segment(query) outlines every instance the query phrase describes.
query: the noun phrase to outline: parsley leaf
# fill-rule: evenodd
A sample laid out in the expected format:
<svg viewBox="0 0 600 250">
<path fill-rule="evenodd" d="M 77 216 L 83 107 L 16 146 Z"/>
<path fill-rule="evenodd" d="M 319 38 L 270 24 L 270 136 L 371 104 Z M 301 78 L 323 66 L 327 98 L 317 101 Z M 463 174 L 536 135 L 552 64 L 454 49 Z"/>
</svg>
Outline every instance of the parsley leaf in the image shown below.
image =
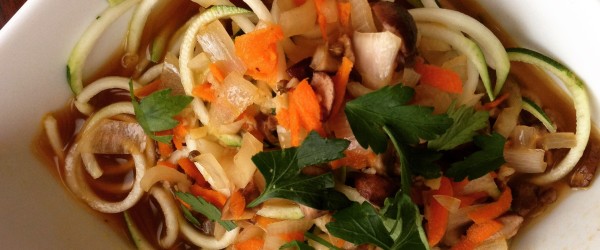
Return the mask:
<svg viewBox="0 0 600 250">
<path fill-rule="evenodd" d="M 192 97 L 183 95 L 171 95 L 171 89 L 166 89 L 155 92 L 138 102 L 133 94 L 133 86 L 131 81 L 129 82 L 131 99 L 137 121 L 143 129 L 145 133 L 153 139 L 160 142 L 169 143 L 173 137 L 169 136 L 157 136 L 153 133 L 174 128 L 178 123 L 178 121 L 172 118 L 183 110 L 193 99 Z"/>
<path fill-rule="evenodd" d="M 471 180 L 478 178 L 486 174 L 499 168 L 505 161 L 503 157 L 503 151 L 506 140 L 504 137 L 497 133 L 493 133 L 492 135 L 481 135 L 475 136 L 473 140 L 475 145 L 482 149 L 468 156 L 465 160 L 459 162 L 453 163 L 449 169 L 445 172 L 446 176 L 451 177 L 456 181 L 460 181 L 467 177 Z"/>
<path fill-rule="evenodd" d="M 218 208 L 213 205 L 209 203 L 201 197 L 196 197 L 190 193 L 176 192 L 175 191 L 175 195 L 180 199 L 189 205 L 195 211 L 204 215 L 209 219 L 214 221 L 220 224 L 228 231 L 234 230 L 237 226 L 233 221 L 227 221 L 221 220 L 221 213 Z"/>
<path fill-rule="evenodd" d="M 420 148 L 408 146 L 401 146 L 401 157 L 400 155 L 401 164 L 405 165 L 409 167 L 411 172 L 415 174 L 421 175 L 427 179 L 432 179 L 437 178 L 441 176 L 441 170 L 439 166 L 435 162 L 442 157 L 442 153 L 435 152 L 425 148 Z"/>
<path fill-rule="evenodd" d="M 265 179 L 266 183 L 266 187 L 259 197 L 248 204 L 248 207 L 254 207 L 268 199 L 273 198 L 282 198 L 294 201 L 317 209 L 328 208 L 331 204 L 327 202 L 328 197 L 324 195 L 333 192 L 334 180 L 331 173 L 314 176 L 305 175 L 301 173 L 302 168 L 306 166 L 305 164 L 318 164 L 327 162 L 343 157 L 343 152 L 349 143 L 345 140 L 339 139 L 324 139 L 314 132 L 310 134 L 299 148 L 292 148 L 258 153 L 251 158 Z"/>
<path fill-rule="evenodd" d="M 394 242 L 374 207 L 367 202 L 361 203 L 363 204 L 355 203 L 350 207 L 339 211 L 333 215 L 333 222 L 326 224 L 326 227 L 331 234 L 337 237 L 358 245 L 368 243 L 374 244 L 384 249 L 390 249 Z"/>
<path fill-rule="evenodd" d="M 350 207 L 333 214 L 334 221 L 325 225 L 332 235 L 355 244 L 373 244 L 385 250 L 391 249 L 395 250 L 404 249 L 429 249 L 426 237 L 423 229 L 421 225 L 421 216 L 417 207 L 411 200 L 409 196 L 399 191 L 395 197 L 386 199 L 384 207 L 377 213 L 374 207 L 366 202 L 361 204 L 355 203 Z"/>
<path fill-rule="evenodd" d="M 453 105 L 448 110 L 447 114 L 454 121 L 451 127 L 443 134 L 439 137 L 428 142 L 428 148 L 436 150 L 449 150 L 463 144 L 471 141 L 478 131 L 488 126 L 489 113 L 485 111 L 476 111 L 473 107 L 467 106 L 462 106 L 457 108 Z"/>
<path fill-rule="evenodd" d="M 351 101 L 346 104 L 345 111 L 352 130 L 358 142 L 365 148 L 370 146 L 375 153 L 381 153 L 386 150 L 388 143 L 383 127 L 386 126 L 396 135 L 399 142 L 407 144 L 414 144 L 418 143 L 420 139 L 430 140 L 445 132 L 447 128 L 451 126 L 452 120 L 446 115 L 436 115 L 432 114 L 433 108 L 420 106 L 407 105 L 414 95 L 414 89 L 407 87 L 397 85 L 395 86 L 387 86 L 376 91 L 360 97 Z"/>
</svg>

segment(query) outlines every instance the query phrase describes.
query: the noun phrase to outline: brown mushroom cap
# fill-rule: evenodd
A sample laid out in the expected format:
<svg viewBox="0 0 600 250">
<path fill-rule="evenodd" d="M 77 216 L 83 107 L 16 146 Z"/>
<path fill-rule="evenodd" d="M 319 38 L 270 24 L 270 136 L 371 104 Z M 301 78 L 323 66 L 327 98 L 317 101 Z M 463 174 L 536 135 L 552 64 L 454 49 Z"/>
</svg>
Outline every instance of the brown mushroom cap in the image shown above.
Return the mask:
<svg viewBox="0 0 600 250">
<path fill-rule="evenodd" d="M 412 65 L 416 52 L 417 32 L 417 28 L 414 20 L 406 8 L 397 3 L 384 1 L 380 1 L 371 4 L 376 23 L 381 31 L 388 31 L 393 33 L 403 39 L 402 47 L 398 55 L 398 66 L 407 65 Z"/>
</svg>

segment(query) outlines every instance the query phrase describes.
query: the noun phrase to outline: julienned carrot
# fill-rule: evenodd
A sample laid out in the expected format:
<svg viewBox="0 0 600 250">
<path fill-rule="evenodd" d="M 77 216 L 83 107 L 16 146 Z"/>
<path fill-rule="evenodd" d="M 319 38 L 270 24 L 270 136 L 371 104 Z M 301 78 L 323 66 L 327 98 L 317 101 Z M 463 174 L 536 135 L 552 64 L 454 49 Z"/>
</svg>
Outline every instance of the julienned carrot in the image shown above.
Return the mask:
<svg viewBox="0 0 600 250">
<path fill-rule="evenodd" d="M 505 213 L 505 212 L 509 210 L 512 202 L 512 196 L 510 188 L 506 186 L 506 189 L 502 193 L 498 199 L 492 203 L 486 204 L 468 213 L 469 218 L 470 218 L 476 223 L 483 223 L 494 219 Z"/>
<path fill-rule="evenodd" d="M 482 192 L 477 192 L 466 195 L 456 195 L 455 197 L 461 201 L 460 205 L 461 209 L 462 207 L 466 207 L 472 205 L 477 201 L 490 196 L 489 195 L 487 192 L 480 191 Z"/>
<path fill-rule="evenodd" d="M 345 98 L 346 88 L 353 65 L 352 61 L 346 57 L 342 57 L 342 62 L 336 74 L 333 78 L 334 87 L 334 91 L 335 95 L 333 105 L 331 111 L 330 116 L 335 116 L 340 110 L 343 104 Z"/>
<path fill-rule="evenodd" d="M 160 78 L 150 83 L 139 88 L 134 90 L 134 95 L 139 98 L 145 97 L 160 89 L 161 87 L 161 82 Z"/>
<path fill-rule="evenodd" d="M 270 224 L 281 221 L 280 219 L 276 219 L 265 217 L 258 215 L 257 214 L 254 218 L 257 225 L 264 229 Z"/>
<path fill-rule="evenodd" d="M 202 84 L 196 85 L 192 90 L 192 95 L 201 99 L 208 102 L 213 102 L 216 98 L 216 94 L 214 89 L 212 89 L 212 84 L 208 83 L 204 83 Z"/>
<path fill-rule="evenodd" d="M 446 92 L 453 93 L 462 93 L 462 81 L 459 75 L 454 71 L 433 65 L 428 64 L 424 64 L 421 60 L 417 60 L 414 66 L 415 71 L 420 74 L 420 82 L 434 87 Z"/>
<path fill-rule="evenodd" d="M 508 99 L 508 98 L 510 95 L 510 93 L 508 92 L 501 95 L 501 96 L 497 98 L 493 101 L 485 104 L 483 106 L 484 109 L 489 110 L 490 110 L 498 106 L 503 102 Z"/>
<path fill-rule="evenodd" d="M 315 5 L 317 14 L 317 21 L 319 25 L 323 40 L 327 42 L 328 41 L 327 30 L 327 21 L 323 8 L 324 8 L 325 0 L 316 0 L 314 1 Z"/>
<path fill-rule="evenodd" d="M 183 147 L 183 143 L 185 140 L 185 136 L 187 135 L 188 131 L 186 123 L 182 120 L 181 119 L 179 124 L 173 128 L 173 136 L 172 141 L 173 139 L 173 144 L 175 145 L 176 149 L 181 150 Z"/>
<path fill-rule="evenodd" d="M 246 203 L 245 198 L 240 191 L 241 190 L 236 190 L 238 191 L 233 192 L 229 198 L 229 207 L 232 214 L 234 218 L 238 218 L 242 216 L 244 214 Z"/>
<path fill-rule="evenodd" d="M 351 3 L 347 0 L 338 0 L 337 2 L 338 16 L 339 21 L 342 27 L 345 32 L 349 32 L 351 30 L 350 23 Z"/>
<path fill-rule="evenodd" d="M 352 150 L 345 150 L 344 153 L 345 156 L 342 158 L 331 162 L 332 169 L 336 169 L 343 166 L 350 167 L 356 169 L 361 169 L 370 166 L 371 161 L 375 160 L 376 156 L 373 152 L 360 148 Z"/>
<path fill-rule="evenodd" d="M 201 185 L 206 185 L 207 182 L 203 176 L 192 161 L 185 157 L 180 159 L 177 162 L 179 166 L 183 169 L 185 173 L 193 179 L 195 180 L 196 184 Z"/>
<path fill-rule="evenodd" d="M 282 239 L 282 240 L 286 242 L 290 242 L 295 240 L 300 241 L 304 241 L 304 232 L 300 231 L 294 231 L 296 232 L 283 233 L 278 236 Z"/>
<path fill-rule="evenodd" d="M 223 208 L 227 200 L 227 197 L 223 194 L 217 191 L 211 189 L 205 188 L 197 184 L 193 184 L 195 185 L 190 186 L 190 193 L 191 193 L 195 196 L 199 196 L 201 197 L 218 208 L 221 209 Z"/>
<path fill-rule="evenodd" d="M 236 243 L 234 245 L 234 249 L 239 250 L 259 250 L 263 248 L 264 243 L 264 239 L 263 239 L 259 237 L 255 237 L 245 241 Z"/>
<path fill-rule="evenodd" d="M 434 246 L 438 244 L 443 237 L 447 228 L 449 212 L 445 207 L 440 204 L 437 200 L 433 198 L 433 195 L 442 195 L 453 196 L 452 184 L 450 180 L 446 177 L 441 177 L 440 186 L 438 190 L 432 190 L 428 196 L 427 195 L 429 202 L 428 213 L 426 213 L 427 218 L 427 222 L 426 231 L 429 245 Z"/>
<path fill-rule="evenodd" d="M 503 224 L 495 220 L 491 220 L 483 223 L 475 224 L 470 226 L 465 237 L 458 243 L 451 248 L 453 250 L 469 250 L 473 249 L 488 239 L 503 228 Z"/>
<path fill-rule="evenodd" d="M 316 94 L 305 78 L 304 80 L 300 82 L 294 90 L 290 93 L 289 98 L 290 106 L 293 106 L 301 123 L 303 128 L 304 128 L 308 131 L 316 130 L 322 136 L 326 136 L 322 125 L 321 118 L 321 108 Z"/>
<path fill-rule="evenodd" d="M 212 63 L 209 65 L 209 69 L 214 78 L 220 83 L 222 83 L 223 82 L 225 77 L 222 71 L 219 67 L 217 63 Z"/>
<path fill-rule="evenodd" d="M 284 38 L 283 32 L 280 26 L 276 25 L 270 25 L 264 28 L 255 30 L 249 33 L 239 36 L 235 38 L 235 46 L 236 54 L 244 63 L 248 67 L 246 74 L 251 76 L 255 79 L 265 81 L 272 84 L 276 79 L 278 59 L 277 47 L 277 43 Z"/>
<path fill-rule="evenodd" d="M 167 158 L 173 153 L 173 149 L 171 145 L 166 143 L 158 142 L 158 146 L 159 154 L 160 154 L 162 158 Z"/>
</svg>

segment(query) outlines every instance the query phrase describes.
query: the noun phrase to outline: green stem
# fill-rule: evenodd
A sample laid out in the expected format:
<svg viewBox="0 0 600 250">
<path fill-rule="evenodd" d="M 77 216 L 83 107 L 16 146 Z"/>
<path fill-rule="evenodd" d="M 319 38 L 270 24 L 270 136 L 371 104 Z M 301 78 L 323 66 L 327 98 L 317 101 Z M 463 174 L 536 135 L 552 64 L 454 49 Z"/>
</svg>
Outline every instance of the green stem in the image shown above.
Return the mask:
<svg viewBox="0 0 600 250">
<path fill-rule="evenodd" d="M 390 139 L 397 153 L 400 160 L 401 168 L 401 182 L 402 192 L 410 197 L 411 179 L 411 173 L 409 169 L 408 168 L 408 163 L 405 159 L 401 145 L 398 142 L 395 138 L 395 137 L 393 133 L 387 126 L 383 126 L 383 129 L 387 135 Z"/>
<path fill-rule="evenodd" d="M 309 239 L 319 243 L 320 244 L 330 249 L 335 250 L 342 250 L 329 242 L 320 237 L 315 235 L 308 231 L 304 233 L 304 236 Z"/>
</svg>

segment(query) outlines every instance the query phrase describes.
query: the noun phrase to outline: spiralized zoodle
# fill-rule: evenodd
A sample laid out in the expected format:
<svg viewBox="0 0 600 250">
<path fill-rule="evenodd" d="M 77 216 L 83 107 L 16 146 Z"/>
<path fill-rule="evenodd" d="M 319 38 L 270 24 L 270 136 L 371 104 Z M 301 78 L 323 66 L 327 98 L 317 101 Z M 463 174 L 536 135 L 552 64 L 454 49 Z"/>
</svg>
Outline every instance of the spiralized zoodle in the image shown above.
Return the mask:
<svg viewBox="0 0 600 250">
<path fill-rule="evenodd" d="M 537 52 L 522 48 L 505 49 L 499 39 L 479 21 L 455 10 L 442 8 L 434 1 L 369 2 L 365 0 L 245 0 L 235 6 L 227 0 L 170 1 L 166 0 L 116 0 L 90 25 L 72 51 L 67 68 L 68 82 L 74 94 L 73 106 L 85 121 L 70 140 L 59 134 L 60 123 L 51 113 L 43 119 L 48 142 L 60 165 L 62 177 L 71 192 L 94 209 L 104 213 L 122 213 L 130 236 L 137 248 L 182 248 L 193 246 L 209 249 L 444 249 L 506 249 L 523 222 L 557 199 L 553 185 L 569 174 L 571 187 L 586 187 L 595 173 L 597 148 L 590 136 L 592 129 L 589 102 L 584 83 L 565 66 Z M 574 124 L 518 82 L 511 77 L 511 61 L 530 63 L 556 75 L 570 92 L 576 117 Z M 81 77 L 85 61 L 106 28 L 134 7 L 118 71 L 89 82 Z"/>
</svg>

